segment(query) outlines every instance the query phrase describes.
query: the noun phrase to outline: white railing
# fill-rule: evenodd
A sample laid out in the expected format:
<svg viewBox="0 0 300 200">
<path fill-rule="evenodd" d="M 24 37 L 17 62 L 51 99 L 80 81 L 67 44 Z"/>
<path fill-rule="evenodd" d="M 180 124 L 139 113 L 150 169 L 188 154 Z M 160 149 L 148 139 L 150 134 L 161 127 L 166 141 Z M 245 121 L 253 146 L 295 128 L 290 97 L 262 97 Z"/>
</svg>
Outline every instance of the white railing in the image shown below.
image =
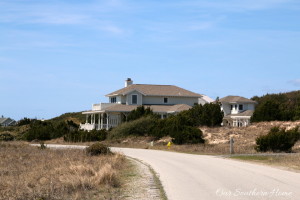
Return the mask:
<svg viewBox="0 0 300 200">
<path fill-rule="evenodd" d="M 80 129 L 84 130 L 88 130 L 89 131 L 95 129 L 96 125 L 95 127 L 96 124 L 90 124 L 86 123 L 84 124 L 80 124 Z"/>
<path fill-rule="evenodd" d="M 103 110 L 108 107 L 114 105 L 114 103 L 101 103 L 99 104 L 93 104 L 92 109 L 93 111 L 98 110 Z"/>
</svg>

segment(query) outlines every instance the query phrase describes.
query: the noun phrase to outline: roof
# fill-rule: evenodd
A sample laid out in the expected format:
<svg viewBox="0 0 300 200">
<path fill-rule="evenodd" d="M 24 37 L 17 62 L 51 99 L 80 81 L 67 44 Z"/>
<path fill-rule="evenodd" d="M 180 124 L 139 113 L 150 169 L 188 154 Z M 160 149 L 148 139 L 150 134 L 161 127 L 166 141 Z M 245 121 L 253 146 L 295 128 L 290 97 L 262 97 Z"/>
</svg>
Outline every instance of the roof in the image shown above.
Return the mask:
<svg viewBox="0 0 300 200">
<path fill-rule="evenodd" d="M 210 103 L 215 101 L 211 98 L 205 95 L 202 95 L 202 99 L 207 102 Z"/>
<path fill-rule="evenodd" d="M 151 110 L 155 113 L 174 113 L 183 111 L 192 108 L 191 106 L 184 104 L 178 104 L 174 105 L 147 105 L 143 107 L 148 108 L 149 106 Z M 128 105 L 120 104 L 116 104 L 111 106 L 110 106 L 102 110 L 89 111 L 83 112 L 83 114 L 87 114 L 101 112 L 130 112 L 138 107 L 140 105 Z"/>
<path fill-rule="evenodd" d="M 13 123 L 16 121 L 10 118 L 0 118 L 0 124 L 8 124 L 8 125 Z"/>
<path fill-rule="evenodd" d="M 239 96 L 226 96 L 226 97 L 219 99 L 219 102 L 224 103 L 222 102 L 231 103 L 256 103 L 255 101 Z"/>
<path fill-rule="evenodd" d="M 254 111 L 252 110 L 247 110 L 240 113 L 236 114 L 234 114 L 227 115 L 223 118 L 227 119 L 225 118 L 238 117 L 251 117 L 253 115 Z"/>
<path fill-rule="evenodd" d="M 110 96 L 125 95 L 133 91 L 137 91 L 141 93 L 146 96 L 167 96 L 186 97 L 196 97 L 198 98 L 203 96 L 201 95 L 173 85 L 159 85 L 139 84 L 133 84 L 126 87 L 106 95 L 106 96 Z"/>
</svg>

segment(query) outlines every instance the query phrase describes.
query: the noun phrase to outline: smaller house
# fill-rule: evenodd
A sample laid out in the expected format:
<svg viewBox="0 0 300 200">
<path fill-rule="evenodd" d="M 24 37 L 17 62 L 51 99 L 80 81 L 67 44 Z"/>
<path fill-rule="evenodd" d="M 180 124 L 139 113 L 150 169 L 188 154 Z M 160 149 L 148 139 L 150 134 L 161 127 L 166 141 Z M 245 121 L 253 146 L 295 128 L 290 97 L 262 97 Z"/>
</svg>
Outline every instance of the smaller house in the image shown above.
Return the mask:
<svg viewBox="0 0 300 200">
<path fill-rule="evenodd" d="M 219 101 L 221 104 L 221 109 L 224 113 L 223 123 L 223 126 L 244 127 L 249 125 L 251 116 L 252 116 L 255 109 L 255 105 L 258 103 L 254 101 L 240 96 L 227 96 L 225 97 L 220 99 Z"/>
<path fill-rule="evenodd" d="M 4 127 L 16 125 L 16 121 L 10 118 L 6 118 L 2 117 L 1 119 L 0 117 L 0 126 L 4 126 Z"/>
</svg>

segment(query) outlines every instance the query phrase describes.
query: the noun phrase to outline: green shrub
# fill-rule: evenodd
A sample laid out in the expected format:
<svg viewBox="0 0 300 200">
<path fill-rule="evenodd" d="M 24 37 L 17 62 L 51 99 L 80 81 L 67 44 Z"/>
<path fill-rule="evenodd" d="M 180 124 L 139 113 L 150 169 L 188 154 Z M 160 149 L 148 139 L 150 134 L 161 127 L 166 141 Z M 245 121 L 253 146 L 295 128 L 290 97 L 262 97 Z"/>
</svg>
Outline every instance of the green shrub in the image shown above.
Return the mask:
<svg viewBox="0 0 300 200">
<path fill-rule="evenodd" d="M 136 120 L 140 118 L 150 116 L 154 117 L 159 118 L 159 116 L 153 113 L 153 112 L 150 108 L 150 107 L 145 108 L 144 106 L 140 106 L 135 109 L 131 111 L 127 117 L 127 121 L 131 121 Z"/>
<path fill-rule="evenodd" d="M 201 130 L 195 127 L 185 126 L 181 131 L 177 131 L 170 134 L 171 137 L 173 138 L 172 141 L 175 144 L 191 144 L 204 143 L 203 134 Z"/>
<path fill-rule="evenodd" d="M 277 152 L 282 152 L 280 151 L 287 152 L 291 152 L 291 150 L 295 143 L 299 140 L 299 136 L 298 127 L 295 128 L 287 131 L 285 129 L 281 129 L 278 127 L 273 127 L 269 132 L 267 135 L 261 136 L 257 138 L 256 139 L 256 150 L 262 152 L 270 151 Z"/>
<path fill-rule="evenodd" d="M 107 131 L 103 129 L 104 130 L 94 130 L 87 132 L 89 131 L 75 130 L 74 131 L 67 133 L 69 134 L 64 135 L 64 141 L 71 142 L 81 142 L 98 141 L 102 141 L 106 139 L 107 137 Z"/>
<path fill-rule="evenodd" d="M 78 125 L 71 121 L 55 123 L 50 121 L 46 121 L 34 120 L 35 121 L 31 121 L 29 130 L 23 135 L 23 139 L 30 141 L 37 139 L 38 140 L 48 140 L 58 138 L 70 133 L 75 132 L 78 130 Z"/>
<path fill-rule="evenodd" d="M 118 138 L 122 138 L 130 135 L 141 136 L 151 135 L 152 131 L 152 130 L 155 126 L 158 120 L 152 117 L 148 116 L 149 117 L 143 117 L 133 121 L 127 122 L 124 123 L 115 128 L 110 131 L 109 138 L 114 139 Z"/>
<path fill-rule="evenodd" d="M 9 133 L 3 133 L 1 134 L 0 135 L 0 141 L 10 141 L 14 140 L 14 136 Z"/>
<path fill-rule="evenodd" d="M 87 154 L 93 156 L 104 154 L 110 154 L 112 153 L 108 147 L 98 142 L 96 143 L 95 143 L 88 147 L 86 149 Z"/>
</svg>

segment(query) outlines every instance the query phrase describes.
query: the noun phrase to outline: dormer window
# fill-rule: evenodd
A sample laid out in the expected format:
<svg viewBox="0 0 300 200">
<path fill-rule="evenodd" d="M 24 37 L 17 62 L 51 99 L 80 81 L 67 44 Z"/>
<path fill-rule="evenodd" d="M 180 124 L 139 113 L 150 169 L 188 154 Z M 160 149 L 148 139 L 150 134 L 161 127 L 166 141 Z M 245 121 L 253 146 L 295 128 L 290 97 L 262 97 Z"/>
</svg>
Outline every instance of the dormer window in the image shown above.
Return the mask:
<svg viewBox="0 0 300 200">
<path fill-rule="evenodd" d="M 115 97 L 111 97 L 110 99 L 110 103 L 116 103 L 117 102 L 117 98 Z"/>
<path fill-rule="evenodd" d="M 164 103 L 167 104 L 168 102 L 168 98 L 164 98 Z"/>
<path fill-rule="evenodd" d="M 137 104 L 137 95 L 132 95 L 132 104 Z"/>
</svg>

